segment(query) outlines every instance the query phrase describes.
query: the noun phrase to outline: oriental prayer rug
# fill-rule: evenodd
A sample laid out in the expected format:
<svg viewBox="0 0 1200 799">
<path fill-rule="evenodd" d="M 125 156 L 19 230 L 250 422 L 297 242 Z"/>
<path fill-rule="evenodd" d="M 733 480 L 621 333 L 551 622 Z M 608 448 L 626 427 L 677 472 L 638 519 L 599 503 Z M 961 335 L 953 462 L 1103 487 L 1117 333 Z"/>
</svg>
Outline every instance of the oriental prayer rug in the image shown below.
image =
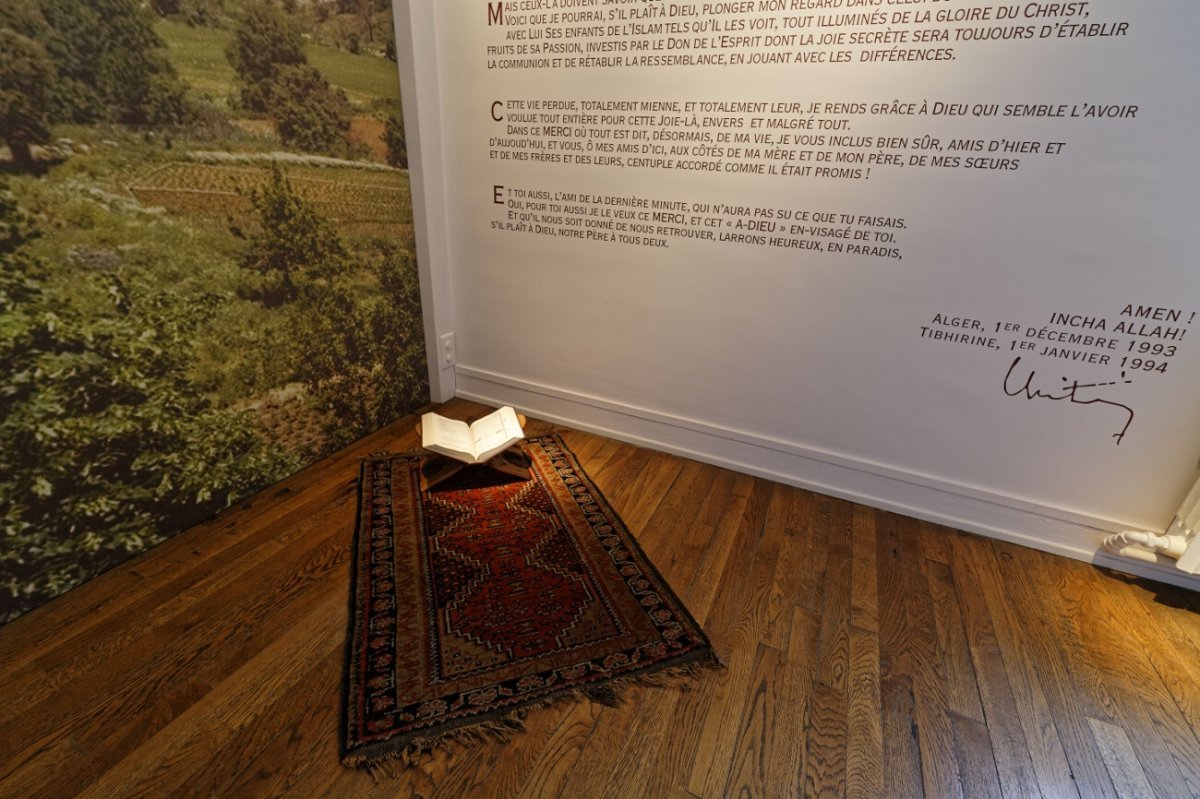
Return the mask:
<svg viewBox="0 0 1200 799">
<path fill-rule="evenodd" d="M 431 491 L 420 491 L 420 453 L 371 457 L 362 462 L 348 632 L 341 749 L 343 764 L 396 773 L 447 741 L 504 740 L 523 728 L 522 720 L 529 709 L 556 701 L 587 698 L 615 705 L 621 687 L 632 682 L 663 684 L 719 664 L 706 637 L 558 435 L 524 441 L 532 466 L 529 481 L 471 467 Z"/>
</svg>

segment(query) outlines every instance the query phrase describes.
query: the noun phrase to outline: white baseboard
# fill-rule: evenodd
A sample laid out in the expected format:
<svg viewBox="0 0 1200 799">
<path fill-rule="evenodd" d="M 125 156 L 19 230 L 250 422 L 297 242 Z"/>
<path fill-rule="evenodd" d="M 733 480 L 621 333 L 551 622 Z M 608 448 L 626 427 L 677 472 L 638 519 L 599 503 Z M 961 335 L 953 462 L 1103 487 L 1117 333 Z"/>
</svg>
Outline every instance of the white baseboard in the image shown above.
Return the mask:
<svg viewBox="0 0 1200 799">
<path fill-rule="evenodd" d="M 455 367 L 456 396 L 492 405 L 513 405 L 529 415 L 628 442 L 912 517 L 1057 554 L 1194 590 L 1200 590 L 1200 578 L 1175 569 L 1164 559 L 1164 565 L 1125 559 L 1099 551 L 1104 536 L 1128 529 L 1133 525 L 1061 508 L 1047 506 L 983 489 L 739 430 L 733 430 L 624 403 L 516 378 L 461 364 Z"/>
</svg>

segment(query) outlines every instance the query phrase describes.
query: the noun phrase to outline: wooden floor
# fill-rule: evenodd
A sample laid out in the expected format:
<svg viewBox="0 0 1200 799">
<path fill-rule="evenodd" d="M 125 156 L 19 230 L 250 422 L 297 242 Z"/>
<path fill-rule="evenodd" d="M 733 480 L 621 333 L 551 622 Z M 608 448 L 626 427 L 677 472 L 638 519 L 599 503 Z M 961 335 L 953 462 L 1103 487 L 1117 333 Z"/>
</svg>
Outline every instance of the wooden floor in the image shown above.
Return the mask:
<svg viewBox="0 0 1200 799">
<path fill-rule="evenodd" d="M 583 433 L 565 432 L 566 440 L 712 639 L 729 668 L 694 681 L 689 689 L 635 688 L 621 709 L 581 702 L 532 714 L 526 732 L 507 745 L 480 745 L 440 754 L 404 779 L 379 782 L 337 763 L 338 714 L 358 458 L 371 451 L 415 447 L 410 418 L 0 629 L 0 797 L 625 797 L 828 796 L 881 797 L 1200 797 L 1200 603 L 1194 594 Z M 464 417 L 477 407 L 457 400 L 446 411 Z M 531 421 L 535 435 L 551 426 Z"/>
</svg>

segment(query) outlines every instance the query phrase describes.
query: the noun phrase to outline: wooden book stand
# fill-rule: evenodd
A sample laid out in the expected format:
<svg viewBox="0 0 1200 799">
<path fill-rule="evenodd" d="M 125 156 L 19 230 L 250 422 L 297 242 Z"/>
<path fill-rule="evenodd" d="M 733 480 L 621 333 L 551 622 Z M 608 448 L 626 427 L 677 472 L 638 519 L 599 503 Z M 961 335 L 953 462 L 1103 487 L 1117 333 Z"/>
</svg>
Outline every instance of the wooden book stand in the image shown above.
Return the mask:
<svg viewBox="0 0 1200 799">
<path fill-rule="evenodd" d="M 479 464 L 468 464 L 438 453 L 426 453 L 421 468 L 421 490 L 427 491 L 468 467 L 473 466 L 483 466 L 501 473 L 527 480 L 531 477 L 529 457 L 522 446 L 522 442 L 518 442 L 489 460 Z M 523 429 L 527 420 L 525 414 L 517 414 L 518 421 Z M 421 426 L 419 422 L 415 428 L 417 435 L 421 437 Z"/>
</svg>

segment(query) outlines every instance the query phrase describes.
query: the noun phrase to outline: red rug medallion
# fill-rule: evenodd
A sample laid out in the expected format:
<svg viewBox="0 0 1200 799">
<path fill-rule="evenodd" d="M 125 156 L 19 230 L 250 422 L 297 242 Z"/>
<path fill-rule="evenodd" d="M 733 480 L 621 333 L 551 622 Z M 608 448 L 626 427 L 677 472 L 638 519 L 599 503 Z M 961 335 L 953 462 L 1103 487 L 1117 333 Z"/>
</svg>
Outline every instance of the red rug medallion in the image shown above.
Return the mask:
<svg viewBox="0 0 1200 799">
<path fill-rule="evenodd" d="M 530 707 L 563 698 L 585 696 L 612 703 L 615 686 L 665 670 L 686 671 L 717 662 L 707 639 L 559 437 L 547 436 L 524 442 L 532 462 L 533 478 L 525 482 L 473 467 L 429 492 L 420 492 L 420 456 L 411 453 L 363 461 L 347 653 L 342 758 L 346 765 L 408 764 L 447 739 L 512 733 Z"/>
</svg>

